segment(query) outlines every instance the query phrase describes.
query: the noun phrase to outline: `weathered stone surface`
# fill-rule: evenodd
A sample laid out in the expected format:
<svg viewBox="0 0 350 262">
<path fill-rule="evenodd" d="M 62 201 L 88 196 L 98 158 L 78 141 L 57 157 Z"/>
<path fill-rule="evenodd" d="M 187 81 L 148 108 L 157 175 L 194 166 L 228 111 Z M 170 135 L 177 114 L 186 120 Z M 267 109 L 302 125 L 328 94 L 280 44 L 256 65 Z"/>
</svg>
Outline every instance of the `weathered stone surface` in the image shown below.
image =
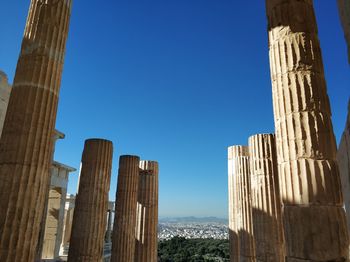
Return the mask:
<svg viewBox="0 0 350 262">
<path fill-rule="evenodd" d="M 338 260 L 334 259 L 329 259 L 340 255 L 346 257 L 349 250 L 338 243 L 347 239 L 346 220 L 344 214 L 344 210 L 334 206 L 318 206 L 312 205 L 310 206 L 290 206 L 284 208 L 283 217 L 285 240 L 288 244 L 286 247 L 286 253 L 296 255 L 290 258 L 307 258 L 302 261 L 346 261 L 344 257 Z"/>
<path fill-rule="evenodd" d="M 291 261 L 296 258 L 302 261 L 343 261 L 347 255 L 348 243 L 348 237 L 342 198 L 340 180 L 336 158 L 336 145 L 332 125 L 329 101 L 327 93 L 320 47 L 317 32 L 317 27 L 312 0 L 266 0 L 268 23 L 271 75 L 273 90 L 274 111 L 279 172 L 279 180 L 280 192 L 283 204 L 282 211 L 286 250 L 286 260 Z"/>
<path fill-rule="evenodd" d="M 255 261 L 255 255 L 253 233 L 252 213 L 251 198 L 250 173 L 249 162 L 249 152 L 248 147 L 244 146 L 230 146 L 231 168 L 232 175 L 233 179 L 232 178 L 233 198 L 236 194 L 237 199 L 234 204 L 230 203 L 230 206 L 234 207 L 233 214 L 234 228 L 233 232 L 237 235 L 239 243 L 239 251 L 233 253 L 233 262 L 239 255 L 239 261 Z M 231 244 L 235 246 L 231 248 L 237 247 L 237 243 Z"/>
<path fill-rule="evenodd" d="M 346 214 L 348 230 L 350 230 L 350 99 L 349 101 L 348 108 L 348 112 L 346 124 L 344 131 L 342 135 L 337 154 L 337 159 L 339 167 L 343 194 L 344 198 Z"/>
<path fill-rule="evenodd" d="M 136 235 L 135 256 L 135 262 L 157 262 L 157 237 L 158 215 L 158 163 L 154 161 L 140 161 L 140 169 L 138 193 Z"/>
<path fill-rule="evenodd" d="M 82 165 L 79 184 L 79 189 L 76 198 L 72 229 L 68 257 L 68 262 L 93 262 L 100 261 L 102 258 L 106 225 L 106 216 L 108 208 L 108 194 L 109 190 L 112 164 L 113 147 L 112 142 L 100 139 L 88 139 L 85 143 L 82 159 Z"/>
<path fill-rule="evenodd" d="M 236 154 L 238 153 L 234 151 L 238 149 L 235 145 L 228 148 L 228 189 L 229 197 L 228 201 L 229 209 L 229 232 L 230 254 L 230 262 L 239 262 L 239 254 L 238 223 L 237 218 L 238 202 L 238 198 L 237 177 L 235 174 L 234 166 Z"/>
<path fill-rule="evenodd" d="M 49 210 L 49 198 L 52 181 L 51 181 L 53 176 L 55 176 L 54 171 L 56 171 L 56 169 L 54 166 L 55 161 L 54 160 L 54 153 L 56 144 L 59 139 L 63 139 L 65 136 L 64 134 L 57 130 L 55 130 L 53 136 L 53 148 L 51 158 L 50 177 L 49 181 L 48 182 L 47 190 L 45 196 L 45 202 L 43 216 L 41 220 L 41 224 L 40 228 L 39 237 L 37 248 L 36 260 L 40 261 L 41 260 L 44 246 L 44 242 L 46 227 L 48 208 Z M 55 187 L 55 185 L 52 186 Z"/>
<path fill-rule="evenodd" d="M 281 212 L 281 200 L 279 194 L 278 176 L 277 159 L 275 143 L 275 138 L 273 134 L 259 134 L 249 137 L 249 144 L 250 167 L 251 177 L 251 185 L 253 224 L 254 238 L 255 242 L 256 260 L 264 262 L 273 261 L 283 261 L 283 234 Z"/>
<path fill-rule="evenodd" d="M 350 65 L 350 1 L 348 0 L 337 0 L 338 4 L 339 11 L 342 24 L 346 41 L 347 41 L 348 49 L 348 60 Z"/>
<path fill-rule="evenodd" d="M 1 136 L 3 127 L 5 119 L 7 109 L 10 96 L 11 92 L 11 87 L 9 83 L 8 84 L 8 79 L 6 74 L 4 72 L 0 71 L 0 138 Z"/>
<path fill-rule="evenodd" d="M 71 7 L 71 0 L 50 0 L 44 1 L 32 0 L 27 21 L 12 90 L 0 142 L 0 261 L 5 262 L 34 261 L 37 245 L 39 238 L 40 223 L 42 219 L 49 177 L 49 167 L 51 163 L 52 141 L 56 117 L 58 100 Z"/>
<path fill-rule="evenodd" d="M 118 182 L 116 197 L 116 211 L 114 223 L 112 242 L 112 250 L 111 261 L 116 262 L 120 261 L 127 262 L 134 262 L 135 246 L 135 236 L 136 214 L 139 180 L 139 168 L 140 158 L 137 156 L 130 156 L 126 155 L 120 157 L 119 163 Z"/>
<path fill-rule="evenodd" d="M 46 221 L 45 226 L 44 241 L 43 239 L 42 258 L 45 259 L 53 259 L 58 257 L 61 241 L 63 230 L 63 221 L 64 209 L 62 213 L 61 207 L 61 203 L 66 199 L 63 191 L 62 193 L 62 188 L 58 187 L 55 187 L 50 189 L 49 193 L 49 197 L 47 213 Z"/>
<path fill-rule="evenodd" d="M 75 171 L 75 169 L 71 167 L 65 165 L 54 161 L 51 167 L 51 180 L 47 207 L 46 209 L 44 234 L 43 239 L 43 246 L 42 251 L 41 258 L 46 259 L 58 259 L 60 250 L 62 241 L 64 225 L 65 207 L 69 173 Z"/>
</svg>

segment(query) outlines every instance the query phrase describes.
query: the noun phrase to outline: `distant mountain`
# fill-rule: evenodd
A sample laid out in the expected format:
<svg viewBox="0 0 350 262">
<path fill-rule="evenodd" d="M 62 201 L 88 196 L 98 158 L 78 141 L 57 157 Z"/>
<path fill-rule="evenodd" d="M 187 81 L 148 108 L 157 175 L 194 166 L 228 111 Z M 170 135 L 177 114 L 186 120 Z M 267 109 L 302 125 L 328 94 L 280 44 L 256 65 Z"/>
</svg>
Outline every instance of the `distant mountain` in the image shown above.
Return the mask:
<svg viewBox="0 0 350 262">
<path fill-rule="evenodd" d="M 198 217 L 190 216 L 188 217 L 170 217 L 160 218 L 159 221 L 160 223 L 164 222 L 162 223 L 217 223 L 226 224 L 228 223 L 228 219 L 213 217 Z"/>
</svg>

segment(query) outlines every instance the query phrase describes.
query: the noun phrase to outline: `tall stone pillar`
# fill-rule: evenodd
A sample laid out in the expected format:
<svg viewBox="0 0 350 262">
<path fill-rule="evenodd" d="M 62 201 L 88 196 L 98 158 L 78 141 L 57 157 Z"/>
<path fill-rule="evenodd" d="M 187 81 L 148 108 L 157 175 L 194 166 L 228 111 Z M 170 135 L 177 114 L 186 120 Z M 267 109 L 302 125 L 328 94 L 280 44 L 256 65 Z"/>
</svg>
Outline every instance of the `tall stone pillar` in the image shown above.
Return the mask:
<svg viewBox="0 0 350 262">
<path fill-rule="evenodd" d="M 272 134 L 259 134 L 249 137 L 249 150 L 250 160 L 252 207 L 253 221 L 253 228 L 255 244 L 256 260 L 261 262 L 280 261 L 284 261 L 283 250 L 283 234 L 281 214 L 281 202 L 279 190 L 278 177 L 277 159 L 275 143 L 275 136 Z"/>
<path fill-rule="evenodd" d="M 317 27 L 312 0 L 266 0 L 268 22 L 271 76 L 272 80 L 277 151 L 278 159 L 280 192 L 283 204 L 282 211 L 286 250 L 286 261 L 308 261 L 343 261 L 347 255 L 348 243 L 348 236 L 342 196 L 338 166 L 336 160 L 336 145 L 332 126 L 330 105 L 327 93 L 320 47 L 317 32 Z"/>
<path fill-rule="evenodd" d="M 106 226 L 106 215 L 108 207 L 108 192 L 109 192 L 112 163 L 113 147 L 112 142 L 100 139 L 90 139 L 85 141 L 84 151 L 82 157 L 82 165 L 78 193 L 76 197 L 75 206 L 68 258 L 68 262 L 92 262 L 101 261 L 103 253 L 104 237 Z"/>
<path fill-rule="evenodd" d="M 69 247 L 70 240 L 72 228 L 74 210 L 75 208 L 75 196 L 73 195 L 67 195 L 66 199 L 65 208 L 64 226 L 63 237 L 61 246 L 61 250 L 60 254 L 64 256 L 67 256 Z"/>
<path fill-rule="evenodd" d="M 49 178 L 49 169 L 53 144 L 52 138 L 55 124 L 58 100 L 71 7 L 71 0 L 32 0 L 31 2 L 19 58 L 0 143 L 0 261 L 5 262 L 34 261 L 39 236 L 40 224 L 42 217 Z"/>
<path fill-rule="evenodd" d="M 347 220 L 348 230 L 350 229 L 350 99 L 349 101 L 348 108 L 348 112 L 346 124 L 344 131 L 342 135 L 337 154 L 337 159 L 339 166 L 341 180 L 343 196 L 344 196 L 345 207 Z"/>
<path fill-rule="evenodd" d="M 337 0 L 338 4 L 339 11 L 342 25 L 344 32 L 344 33 L 348 48 L 348 60 L 350 65 L 350 1 L 348 0 Z"/>
<path fill-rule="evenodd" d="M 252 213 L 251 200 L 251 194 L 249 160 L 249 152 L 248 147 L 244 146 L 231 146 L 232 168 L 232 176 L 235 177 L 234 182 L 237 184 L 232 187 L 238 191 L 235 193 L 237 196 L 237 202 L 235 218 L 236 222 L 235 229 L 238 234 L 239 248 L 239 261 L 244 262 L 248 262 L 255 261 L 255 255 L 253 233 Z M 237 254 L 233 254 L 234 257 L 237 257 Z"/>
<path fill-rule="evenodd" d="M 158 163 L 153 161 L 140 161 L 140 167 L 139 184 L 138 193 L 136 234 L 135 257 L 135 262 L 153 262 L 157 261 L 157 238 L 158 216 Z"/>
<path fill-rule="evenodd" d="M 48 181 L 47 190 L 45 194 L 45 200 L 43 216 L 41 220 L 40 230 L 39 233 L 39 237 L 36 254 L 36 261 L 40 261 L 43 258 L 50 256 L 48 250 L 44 251 L 49 246 L 54 247 L 51 242 L 49 245 L 46 240 L 46 248 L 45 245 L 45 238 L 48 240 L 47 236 L 50 235 L 52 236 L 48 238 L 52 240 L 50 242 L 58 236 L 57 232 L 53 232 L 50 229 L 51 234 L 47 232 L 46 227 L 47 229 L 47 223 L 51 223 L 46 219 L 50 216 L 48 213 L 50 198 L 50 192 L 57 196 L 55 190 L 51 191 L 52 187 L 57 187 L 55 186 L 67 188 L 68 180 L 68 176 L 64 187 L 61 182 L 61 180 L 58 184 L 59 177 L 55 163 L 54 158 L 54 154 L 57 141 L 61 139 L 65 138 L 65 135 L 61 132 L 55 129 L 53 136 L 53 148 L 51 157 L 50 176 L 49 174 L 50 179 Z M 60 194 L 66 194 L 66 190 L 62 190 Z M 61 199 L 64 206 L 64 201 L 62 197 Z M 61 219 L 57 217 L 57 222 Z M 56 252 L 52 251 L 52 256 Z M 51 228 L 52 229 L 52 226 L 48 226 Z M 75 170 L 70 171 L 76 171 Z M 52 212 L 55 213 L 57 212 Z"/>
<path fill-rule="evenodd" d="M 108 214 L 107 219 L 107 228 L 105 238 L 105 242 L 107 243 L 111 243 L 112 241 L 112 219 L 113 211 L 112 209 L 108 209 L 107 216 Z"/>
<path fill-rule="evenodd" d="M 121 261 L 126 262 L 134 262 L 135 242 L 136 211 L 138 193 L 139 171 L 139 167 L 140 157 L 125 155 L 120 157 L 119 161 L 118 182 L 116 196 L 116 211 L 115 215 L 112 242 L 111 262 L 117 262 Z"/>
<path fill-rule="evenodd" d="M 239 250 L 239 245 L 238 218 L 237 214 L 238 206 L 238 190 L 237 186 L 238 186 L 236 173 L 234 167 L 235 169 L 235 155 L 237 155 L 235 151 L 237 148 L 236 146 L 232 146 L 228 148 L 228 189 L 229 197 L 228 201 L 229 209 L 229 237 L 230 259 L 231 262 L 239 262 L 240 255 Z"/>
</svg>

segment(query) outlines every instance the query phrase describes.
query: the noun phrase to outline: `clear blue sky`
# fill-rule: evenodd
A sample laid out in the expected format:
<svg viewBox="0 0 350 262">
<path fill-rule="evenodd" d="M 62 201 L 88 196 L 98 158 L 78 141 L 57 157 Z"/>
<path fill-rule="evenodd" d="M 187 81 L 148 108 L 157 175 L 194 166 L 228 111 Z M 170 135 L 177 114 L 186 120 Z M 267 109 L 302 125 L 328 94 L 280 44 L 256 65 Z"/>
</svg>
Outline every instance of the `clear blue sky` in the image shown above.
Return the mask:
<svg viewBox="0 0 350 262">
<path fill-rule="evenodd" d="M 66 134 L 66 139 L 57 143 L 55 159 L 79 169 L 83 145 L 85 138 L 98 137 L 113 140 L 115 148 L 110 196 L 114 200 L 119 154 L 138 154 L 143 159 L 157 160 L 160 164 L 160 216 L 227 216 L 227 146 L 235 144 L 246 144 L 249 135 L 264 132 L 273 132 L 272 98 L 269 70 L 266 24 L 264 1 L 202 0 L 139 0 L 125 1 L 107 0 L 103 1 L 75 0 L 73 8 L 62 83 L 57 123 L 57 128 Z M 350 68 L 347 63 L 345 42 L 340 24 L 335 1 L 315 1 L 315 3 L 329 95 L 332 107 L 334 129 L 338 140 L 345 125 L 347 102 L 350 92 Z M 29 0 L 0 1 L 0 33 L 0 68 L 6 72 L 12 83 L 29 4 Z M 70 177 L 69 192 L 73 194 L 77 188 L 77 172 Z"/>
</svg>

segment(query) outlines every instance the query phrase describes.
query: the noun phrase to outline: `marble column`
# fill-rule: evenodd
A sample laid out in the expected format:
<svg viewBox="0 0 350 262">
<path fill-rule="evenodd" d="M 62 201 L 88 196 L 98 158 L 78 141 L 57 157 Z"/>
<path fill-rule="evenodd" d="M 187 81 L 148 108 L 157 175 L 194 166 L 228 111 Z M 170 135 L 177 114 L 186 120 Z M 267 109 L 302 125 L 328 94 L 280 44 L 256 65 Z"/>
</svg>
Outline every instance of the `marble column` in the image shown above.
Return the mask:
<svg viewBox="0 0 350 262">
<path fill-rule="evenodd" d="M 237 216 L 238 204 L 238 199 L 237 176 L 235 175 L 234 164 L 234 157 L 236 154 L 235 149 L 236 149 L 235 145 L 228 148 L 228 189 L 229 197 L 228 201 L 229 209 L 229 237 L 230 259 L 231 262 L 239 262 L 239 256 L 240 258 L 239 249 L 239 242 L 238 235 L 239 237 Z"/>
<path fill-rule="evenodd" d="M 316 20 L 312 0 L 266 0 L 268 23 L 271 75 L 273 90 L 274 111 L 276 134 L 276 143 L 278 160 L 280 193 L 283 205 L 282 210 L 286 254 L 286 261 L 343 261 L 347 256 L 349 239 L 343 203 L 338 165 L 336 159 L 336 145 L 331 118 L 331 111 L 327 92 L 320 46 L 317 31 Z"/>
<path fill-rule="evenodd" d="M 249 162 L 249 151 L 247 146 L 231 146 L 232 166 L 232 176 L 235 177 L 235 181 L 236 185 L 232 186 L 238 191 L 235 194 L 237 195 L 237 199 L 235 219 L 236 223 L 236 229 L 235 229 L 238 234 L 239 248 L 239 261 L 244 262 L 250 262 L 255 261 L 255 255 L 253 233 L 252 213 L 251 198 L 250 173 Z M 235 253 L 234 256 L 238 256 Z"/>
<path fill-rule="evenodd" d="M 113 147 L 112 142 L 100 139 L 90 139 L 85 141 L 84 151 L 82 157 L 82 166 L 80 175 L 79 188 L 78 193 L 76 197 L 75 206 L 68 258 L 68 262 L 96 262 L 102 259 L 104 243 L 104 238 L 106 226 L 106 215 L 108 207 L 108 194 L 109 190 L 112 164 Z"/>
<path fill-rule="evenodd" d="M 53 144 L 52 138 L 55 125 L 59 93 L 71 8 L 71 0 L 32 0 L 31 2 L 19 58 L 17 65 L 14 81 L 0 142 L 0 261 L 7 262 L 34 261 L 39 235 L 40 225 L 43 214 L 49 177 L 49 169 L 51 162 L 51 155 Z"/>
<path fill-rule="evenodd" d="M 279 261 L 283 261 L 283 234 L 281 214 L 281 199 L 279 193 L 277 159 L 274 134 L 259 134 L 249 137 L 249 146 L 251 181 L 251 193 L 253 221 L 253 227 L 256 256 L 256 260 L 262 262 Z"/>
<path fill-rule="evenodd" d="M 48 217 L 49 201 L 51 188 L 53 180 L 56 180 L 52 177 L 55 176 L 54 172 L 56 169 L 53 164 L 54 164 L 54 155 L 56 144 L 59 139 L 63 139 L 65 136 L 64 134 L 57 130 L 55 130 L 53 136 L 53 148 L 51 157 L 50 174 L 50 179 L 48 180 L 48 184 L 46 190 L 45 196 L 44 213 L 43 211 L 41 222 L 39 234 L 39 239 L 37 245 L 36 257 L 36 261 L 40 261 L 43 257 L 43 250 L 47 247 L 44 247 L 45 243 L 44 243 L 46 228 L 46 223 L 48 222 L 46 218 Z M 51 235 L 56 235 L 56 233 L 55 233 Z M 44 253 L 48 254 L 48 251 Z M 54 253 L 53 251 L 52 254 Z"/>
<path fill-rule="evenodd" d="M 158 209 L 158 163 L 153 161 L 140 161 L 140 167 L 139 184 L 138 193 L 136 234 L 135 257 L 135 262 L 157 262 L 157 245 Z"/>
<path fill-rule="evenodd" d="M 137 199 L 138 195 L 139 169 L 140 158 L 136 156 L 125 155 L 120 157 L 119 162 L 118 180 L 116 196 L 116 211 L 114 223 L 112 242 L 112 249 L 111 262 L 116 262 L 120 261 L 127 262 L 134 262 L 135 240 L 136 213 Z"/>
</svg>

